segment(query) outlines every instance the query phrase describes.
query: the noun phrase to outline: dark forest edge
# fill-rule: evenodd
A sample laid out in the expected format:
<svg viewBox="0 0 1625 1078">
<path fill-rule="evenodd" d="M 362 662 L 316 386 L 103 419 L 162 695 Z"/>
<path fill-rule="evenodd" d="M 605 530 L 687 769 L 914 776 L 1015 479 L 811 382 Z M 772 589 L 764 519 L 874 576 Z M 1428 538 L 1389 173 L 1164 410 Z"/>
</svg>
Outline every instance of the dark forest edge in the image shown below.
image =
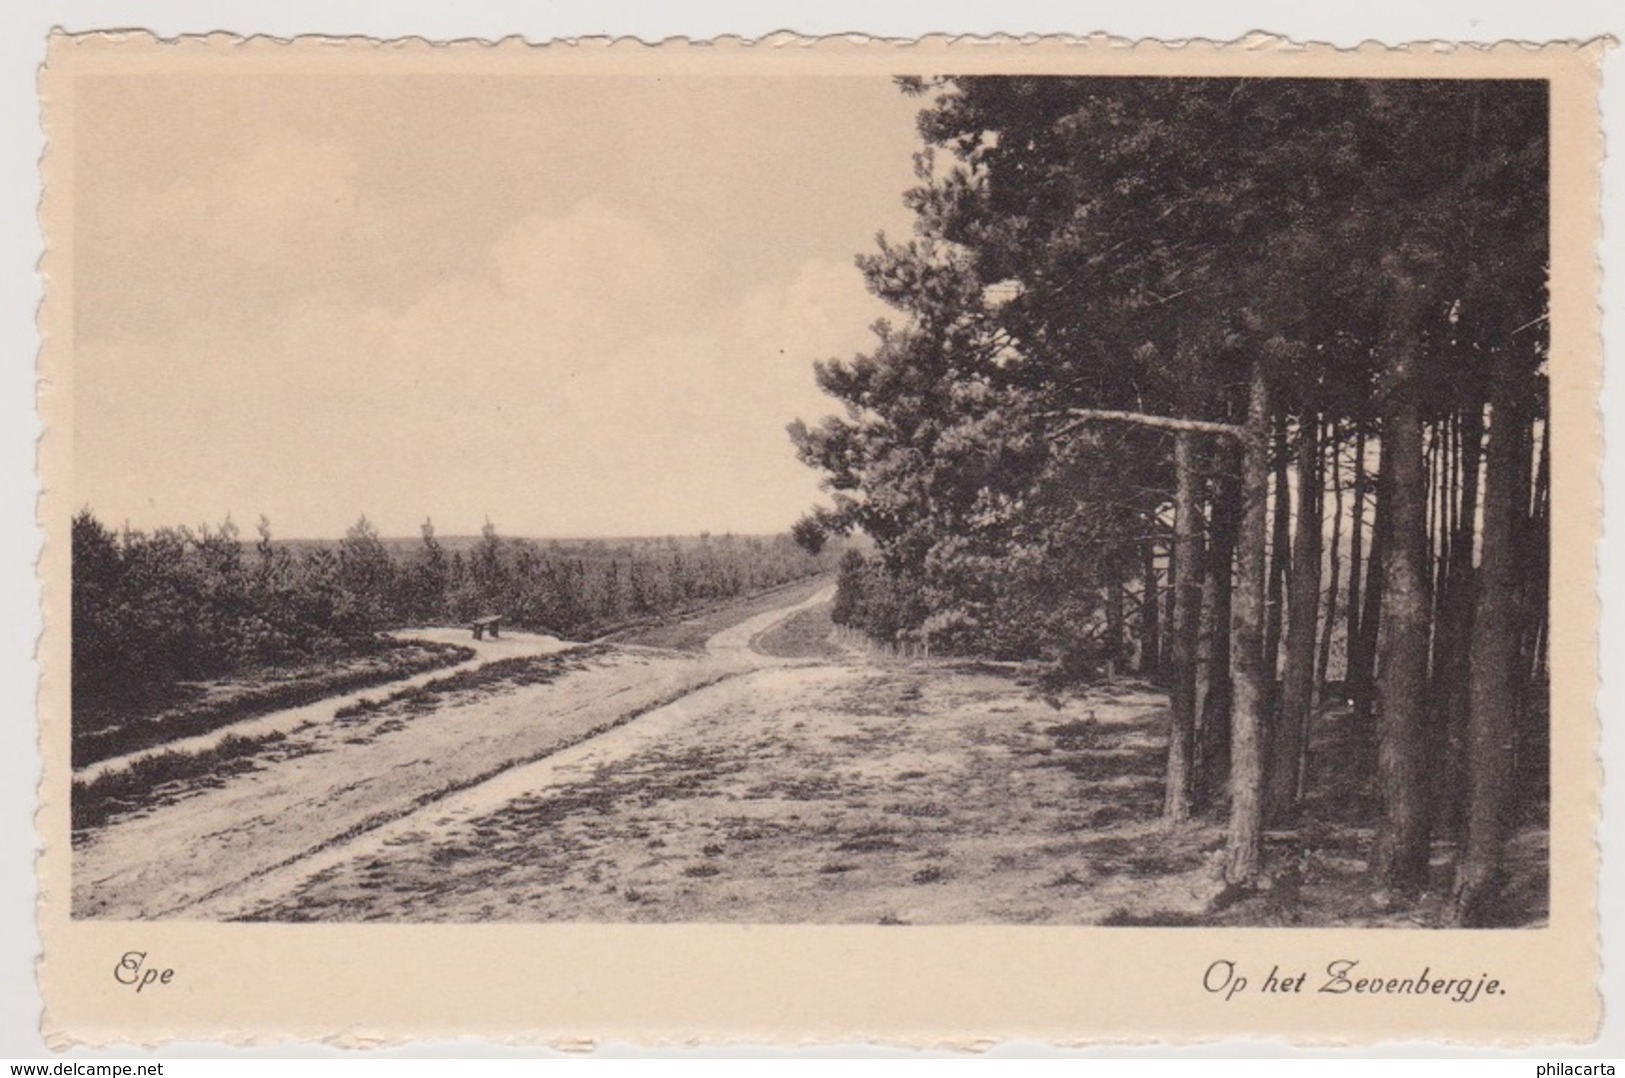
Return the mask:
<svg viewBox="0 0 1625 1078">
<path fill-rule="evenodd" d="M 256 544 L 243 543 L 235 526 L 111 531 L 86 508 L 72 520 L 73 757 L 75 767 L 200 733 L 246 718 L 397 680 L 470 658 L 470 649 L 382 635 L 415 627 L 464 624 L 474 617 L 500 612 L 513 627 L 578 640 L 646 627 L 739 598 L 767 592 L 829 571 L 838 551 L 809 554 L 787 536 L 712 536 L 546 542 L 503 537 L 489 523 L 476 541 L 442 544 L 427 521 L 416 543 L 383 540 L 364 516 L 337 543 L 275 541 L 262 517 Z"/>
<path fill-rule="evenodd" d="M 1132 669 L 1167 688 L 1172 703 L 1163 816 L 1172 827 L 1201 814 L 1227 820 L 1226 882 L 1243 892 L 1270 886 L 1265 835 L 1295 826 L 1323 783 L 1373 788 L 1377 812 L 1367 853 L 1373 898 L 1403 902 L 1431 885 L 1436 843 L 1453 858 L 1449 920 L 1470 926 L 1494 920 L 1510 831 L 1546 815 L 1550 431 L 1548 422 L 1548 93 L 1544 82 L 960 77 L 899 82 L 922 100 L 913 237 L 857 259 L 872 291 L 905 315 L 902 327 L 879 323 L 870 353 L 818 364 L 818 381 L 847 413 L 789 431 L 804 461 L 824 473 L 835 505 L 814 510 L 796 529 L 806 539 L 863 530 L 878 549 L 843 561 L 834 621 L 935 653 L 1040 659 L 1085 679 Z M 1310 770 L 1311 741 L 1328 706 L 1347 700 L 1355 738 L 1329 775 Z"/>
</svg>

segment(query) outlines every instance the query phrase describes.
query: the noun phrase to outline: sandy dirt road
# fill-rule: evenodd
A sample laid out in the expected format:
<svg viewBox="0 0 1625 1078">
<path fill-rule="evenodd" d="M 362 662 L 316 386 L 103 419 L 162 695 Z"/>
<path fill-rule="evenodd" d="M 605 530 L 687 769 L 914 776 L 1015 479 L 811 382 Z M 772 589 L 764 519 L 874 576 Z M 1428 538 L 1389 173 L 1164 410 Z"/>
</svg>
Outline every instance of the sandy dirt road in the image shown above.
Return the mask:
<svg viewBox="0 0 1625 1078">
<path fill-rule="evenodd" d="M 1146 691 L 1067 703 L 1062 710 L 1013 688 L 1007 676 L 919 665 L 878 664 L 856 657 L 845 663 L 782 664 L 718 683 L 630 723 L 477 787 L 282 873 L 250 901 L 213 909 L 218 916 L 285 921 L 577 921 L 928 924 L 981 923 L 1101 923 L 1126 910 L 1193 916 L 1214 897 L 1217 833 L 1207 827 L 1166 835 L 1157 821 L 1162 793 L 1153 763 L 1163 753 L 1163 697 Z"/>
<path fill-rule="evenodd" d="M 722 632 L 704 655 L 639 648 L 590 649 L 556 655 L 557 675 L 544 684 L 507 686 L 415 713 L 381 712 L 338 721 L 333 711 L 349 697 L 255 721 L 288 735 L 265 753 L 259 767 L 142 814 L 122 818 L 76 837 L 73 882 L 75 916 L 126 919 L 166 917 L 213 919 L 238 890 L 256 890 L 254 881 L 433 805 L 450 793 L 472 786 L 685 696 L 711 683 L 780 662 L 749 650 L 749 640 L 775 622 L 829 596 L 822 591 L 812 599 L 768 612 Z M 516 655 L 537 653 L 518 635 L 496 645 Z"/>
<path fill-rule="evenodd" d="M 1199 913 L 1213 899 L 1218 831 L 1198 826 L 1170 836 L 1158 824 L 1167 698 L 1132 686 L 1056 700 L 1017 683 L 1008 672 L 964 664 L 893 662 L 830 647 L 827 588 L 802 601 L 753 616 L 712 635 L 702 653 L 614 645 L 555 656 L 552 680 L 450 696 L 418 711 L 392 711 L 297 729 L 260 768 L 180 801 L 90 832 L 75 852 L 75 915 L 84 917 L 302 921 L 657 921 L 791 923 L 1101 923 L 1132 909 L 1174 919 Z"/>
</svg>

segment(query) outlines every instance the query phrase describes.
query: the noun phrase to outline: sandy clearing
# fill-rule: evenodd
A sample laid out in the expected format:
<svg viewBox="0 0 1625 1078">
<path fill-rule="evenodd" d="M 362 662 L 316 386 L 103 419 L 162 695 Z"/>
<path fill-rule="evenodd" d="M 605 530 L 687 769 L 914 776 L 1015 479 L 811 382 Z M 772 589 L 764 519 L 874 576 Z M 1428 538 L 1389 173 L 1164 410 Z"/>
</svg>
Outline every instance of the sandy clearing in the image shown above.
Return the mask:
<svg viewBox="0 0 1625 1078">
<path fill-rule="evenodd" d="M 73 772 L 73 781 L 89 783 L 109 772 L 126 768 L 140 760 L 166 753 L 197 754 L 214 748 L 229 737 L 257 738 L 274 733 L 285 733 L 306 724 L 331 719 L 334 711 L 368 697 L 374 697 L 421 686 L 428 681 L 483 666 L 496 660 L 521 656 L 553 654 L 579 645 L 549 635 L 515 632 L 496 640 L 473 641 L 468 629 L 426 628 L 391 633 L 398 639 L 450 643 L 475 649 L 476 655 L 468 660 L 362 690 L 327 698 L 301 707 L 286 709 L 219 727 L 204 734 L 171 741 L 150 748 L 98 761 Z"/>
<path fill-rule="evenodd" d="M 632 647 L 562 656 L 555 681 L 447 697 L 421 713 L 398 709 L 294 726 L 259 769 L 88 834 L 75 852 L 74 910 L 76 917 L 389 921 L 687 921 L 787 923 L 1095 923 L 1125 909 L 1191 913 L 1213 898 L 1215 830 L 1199 826 L 1168 835 L 1158 824 L 1165 697 L 1121 686 L 1055 705 L 1000 673 L 940 663 L 781 658 L 760 654 L 753 643 L 779 623 L 830 600 L 828 587 L 802 601 L 748 618 L 712 636 L 703 654 Z"/>
<path fill-rule="evenodd" d="M 482 814 L 499 810 L 514 800 L 571 781 L 614 760 L 648 751 L 671 738 L 685 722 L 755 687 L 731 682 L 702 687 L 679 699 L 639 715 L 635 722 L 622 725 L 527 764 L 515 766 L 471 787 L 445 797 L 413 813 L 224 890 L 189 910 L 187 915 L 203 919 L 226 920 L 241 917 L 346 861 L 364 858 L 418 836 L 427 829 L 445 830 Z M 706 653 L 734 667 L 806 664 L 804 660 L 766 655 L 754 650 L 755 639 L 795 614 L 831 601 L 835 590 L 832 585 L 795 604 L 759 614 L 713 636 L 707 643 Z"/>
<path fill-rule="evenodd" d="M 329 709 L 322 721 L 292 730 L 264 759 L 265 766 L 146 813 L 122 818 L 86 834 L 76 846 L 73 882 L 75 916 L 121 918 L 188 916 L 191 907 L 239 882 L 415 810 L 444 792 L 539 757 L 716 677 L 716 671 L 700 658 L 642 653 L 592 656 L 548 684 L 506 690 L 410 717 L 370 715 L 335 721 Z"/>
<path fill-rule="evenodd" d="M 852 663 L 769 667 L 703 690 L 668 708 L 494 783 L 316 862 L 306 862 L 279 899 L 233 908 L 231 915 L 278 920 L 525 921 L 674 921 L 788 923 L 1096 923 L 1125 908 L 1190 914 L 1205 907 L 1216 887 L 1212 854 L 1220 838 L 1210 826 L 1163 832 L 1155 764 L 1165 698 L 1145 691 L 1090 695 L 1056 709 L 1002 677 L 934 665 Z"/>
<path fill-rule="evenodd" d="M 87 833 L 75 849 L 75 917 L 418 922 L 667 922 L 952 924 L 1155 924 L 1400 926 L 1437 923 L 1436 910 L 1372 906 L 1364 860 L 1371 836 L 1359 819 L 1331 816 L 1304 823 L 1307 838 L 1266 842 L 1277 884 L 1245 899 L 1221 895 L 1222 826 L 1212 817 L 1169 829 L 1160 820 L 1168 716 L 1166 695 L 1127 681 L 1055 697 L 1023 682 L 1020 670 L 952 660 L 897 661 L 827 644 L 824 592 L 709 637 L 690 632 L 682 650 L 621 645 L 542 660 L 552 682 L 479 684 L 336 722 L 310 723 L 266 751 L 255 770 Z M 1545 923 L 1546 847 L 1519 836 L 1513 843 L 1526 911 L 1508 924 Z M 1329 727 L 1310 760 L 1345 752 Z M 769 658 L 759 647 L 821 658 Z"/>
<path fill-rule="evenodd" d="M 684 724 L 747 689 L 737 680 L 727 680 L 701 688 L 675 701 L 639 715 L 636 719 L 526 764 L 514 766 L 481 783 L 449 795 L 413 813 L 370 830 L 352 840 L 322 850 L 279 869 L 242 882 L 189 909 L 189 916 L 212 920 L 238 919 L 300 888 L 314 878 L 347 862 L 364 860 L 430 833 L 456 829 L 474 818 L 501 810 L 516 800 L 576 781 L 617 759 L 649 751 L 669 739 Z"/>
</svg>

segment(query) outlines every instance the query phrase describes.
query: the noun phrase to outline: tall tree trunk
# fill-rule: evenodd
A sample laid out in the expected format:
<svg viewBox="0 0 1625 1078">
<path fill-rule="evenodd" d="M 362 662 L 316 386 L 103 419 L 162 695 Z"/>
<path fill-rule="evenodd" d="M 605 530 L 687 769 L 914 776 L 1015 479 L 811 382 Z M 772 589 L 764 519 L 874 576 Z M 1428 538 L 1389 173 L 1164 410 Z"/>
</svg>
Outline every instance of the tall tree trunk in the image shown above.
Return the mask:
<svg viewBox="0 0 1625 1078">
<path fill-rule="evenodd" d="M 1478 527 L 1479 478 L 1482 455 L 1483 429 L 1483 403 L 1478 401 L 1465 412 L 1461 425 L 1462 457 L 1460 487 L 1460 505 L 1457 515 L 1456 536 L 1452 543 L 1451 553 L 1453 588 L 1472 578 L 1474 562 L 1474 542 Z"/>
<path fill-rule="evenodd" d="M 1538 597 L 1546 590 L 1549 577 L 1549 555 L 1545 531 L 1535 531 L 1544 482 L 1535 463 L 1535 434 L 1526 403 L 1520 402 L 1526 418 L 1519 428 L 1523 444 L 1520 454 L 1520 473 L 1517 479 L 1520 495 L 1515 537 L 1518 551 L 1519 577 L 1518 591 L 1520 607 L 1518 666 L 1524 677 L 1533 667 L 1534 629 L 1544 615 L 1547 604 Z M 1519 722 L 1519 737 L 1515 743 L 1514 778 L 1515 795 L 1509 812 L 1549 799 L 1549 707 L 1533 708 L 1519 708 L 1519 714 L 1529 716 L 1529 723 Z M 1520 705 L 1530 688 L 1525 682 L 1520 689 Z"/>
<path fill-rule="evenodd" d="M 1106 606 L 1107 632 L 1107 658 L 1113 676 L 1120 673 L 1124 647 L 1124 587 L 1121 575 L 1114 564 L 1107 587 Z"/>
<path fill-rule="evenodd" d="M 1356 665 L 1351 677 L 1351 686 L 1357 723 L 1362 735 L 1371 734 L 1371 745 L 1376 745 L 1371 723 L 1375 685 L 1377 643 L 1382 617 L 1382 591 L 1392 520 L 1389 510 L 1392 456 L 1387 446 L 1387 433 L 1385 429 L 1379 442 L 1379 459 L 1376 487 L 1374 492 L 1370 550 L 1367 559 L 1360 619 L 1360 632 L 1355 651 Z"/>
<path fill-rule="evenodd" d="M 1316 673 L 1317 699 L 1324 698 L 1329 675 L 1330 649 L 1333 635 L 1339 613 L 1338 602 L 1341 568 L 1342 524 L 1344 512 L 1341 466 L 1341 429 L 1334 420 L 1329 430 L 1330 452 L 1330 485 L 1333 497 L 1333 516 L 1329 555 L 1329 584 L 1326 590 L 1327 609 L 1323 621 Z"/>
<path fill-rule="evenodd" d="M 1346 608 L 1345 661 L 1344 674 L 1345 692 L 1353 694 L 1356 674 L 1358 643 L 1361 637 L 1360 620 L 1362 601 L 1362 574 L 1364 566 L 1365 509 L 1367 488 L 1366 453 L 1366 429 L 1364 421 L 1357 421 L 1353 468 L 1354 479 L 1351 524 L 1350 570 Z"/>
<path fill-rule="evenodd" d="M 1320 500 L 1314 495 L 1320 484 L 1319 466 L 1318 418 L 1307 415 L 1300 421 L 1296 463 L 1298 498 L 1298 513 L 1291 558 L 1290 604 L 1280 705 L 1275 725 L 1269 787 L 1268 816 L 1273 822 L 1290 819 L 1298 800 L 1313 702 L 1315 652 L 1321 565 L 1322 526 Z"/>
<path fill-rule="evenodd" d="M 1530 624 L 1529 670 L 1532 680 L 1543 681 L 1548 677 L 1547 662 L 1549 619 L 1550 519 L 1550 491 L 1551 425 L 1549 419 L 1541 417 L 1540 459 L 1534 482 L 1533 499 L 1526 547 L 1531 553 L 1525 575 L 1529 585 L 1529 598 L 1525 615 Z"/>
<path fill-rule="evenodd" d="M 1460 524 L 1463 458 L 1466 451 L 1465 442 L 1466 434 L 1464 425 L 1467 421 L 1461 414 L 1453 413 L 1450 420 L 1452 432 L 1448 486 L 1449 495 L 1448 546 L 1449 563 L 1454 565 L 1456 544 L 1460 535 Z"/>
<path fill-rule="evenodd" d="M 1140 614 L 1140 640 L 1141 648 L 1139 670 L 1140 676 L 1153 677 L 1158 673 L 1161 645 L 1159 626 L 1159 601 L 1160 597 L 1155 560 L 1155 540 L 1146 540 L 1142 547 L 1142 596 Z"/>
<path fill-rule="evenodd" d="M 1166 676 L 1172 667 L 1175 644 L 1175 622 L 1176 590 L 1174 586 L 1173 547 L 1170 542 L 1169 548 L 1168 567 L 1166 575 L 1166 585 L 1163 589 L 1163 606 L 1161 623 L 1162 631 L 1162 651 L 1158 669 Z"/>
<path fill-rule="evenodd" d="M 1265 758 L 1263 737 L 1267 699 L 1263 649 L 1269 461 L 1270 392 L 1261 360 L 1255 360 L 1251 371 L 1241 483 L 1242 518 L 1238 538 L 1238 580 L 1234 590 L 1231 637 L 1232 707 L 1231 736 L 1231 809 L 1227 840 L 1226 881 L 1235 886 L 1252 886 L 1262 871 L 1262 817 Z"/>
<path fill-rule="evenodd" d="M 1425 784 L 1426 706 L 1429 629 L 1429 571 L 1426 527 L 1428 486 L 1423 457 L 1423 426 L 1417 382 L 1422 361 L 1418 329 L 1423 294 L 1421 284 L 1398 270 L 1385 345 L 1388 353 L 1383 391 L 1383 451 L 1390 478 L 1385 509 L 1388 525 L 1384 564 L 1378 663 L 1379 735 L 1378 776 L 1383 809 L 1373 860 L 1374 874 L 1380 885 L 1407 894 L 1425 882 L 1428 866 L 1428 798 Z"/>
<path fill-rule="evenodd" d="M 1438 619 L 1431 693 L 1434 704 L 1433 756 L 1441 773 L 1434 785 L 1434 833 L 1443 836 L 1459 831 L 1464 807 L 1470 640 L 1472 635 L 1474 588 L 1473 548 L 1476 532 L 1479 470 L 1483 429 L 1483 401 L 1475 401 L 1465 408 L 1455 424 L 1458 443 L 1452 497 L 1452 530 L 1446 567 L 1439 575 L 1444 596 L 1436 605 Z"/>
<path fill-rule="evenodd" d="M 1460 513 L 1462 506 L 1462 463 L 1464 451 L 1464 434 L 1462 417 L 1453 414 L 1449 419 L 1452 435 L 1448 454 L 1449 467 L 1446 490 L 1448 515 L 1446 525 L 1445 549 L 1442 561 L 1444 567 L 1443 571 L 1447 577 L 1457 561 L 1455 553 L 1460 534 Z"/>
<path fill-rule="evenodd" d="M 1550 559 L 1550 421 L 1543 413 L 1540 417 L 1540 458 L 1533 482 L 1533 494 L 1529 520 L 1523 536 L 1521 555 L 1524 644 L 1520 665 L 1528 679 L 1523 701 L 1523 714 L 1514 773 L 1516 790 L 1514 810 L 1545 804 L 1549 813 L 1550 785 L 1549 629 Z M 1530 444 L 1534 442 L 1533 430 L 1529 432 Z"/>
<path fill-rule="evenodd" d="M 1520 583 L 1518 529 L 1524 494 L 1520 456 L 1525 450 L 1516 361 L 1508 351 L 1497 354 L 1492 387 L 1492 416 L 1487 449 L 1481 560 L 1470 649 L 1466 839 L 1453 890 L 1453 914 L 1460 924 L 1478 924 L 1498 889 L 1520 701 L 1524 686 L 1517 667 Z"/>
<path fill-rule="evenodd" d="M 1425 564 L 1428 577 L 1428 662 L 1426 668 L 1423 713 L 1428 720 L 1442 717 L 1439 675 L 1447 661 L 1442 609 L 1445 599 L 1443 578 L 1446 562 L 1443 555 L 1446 525 L 1445 487 L 1447 424 L 1442 420 L 1430 423 L 1424 418 L 1423 425 L 1426 450 L 1424 455 L 1427 504 L 1425 535 Z M 1448 794 L 1440 789 L 1442 779 L 1448 771 L 1444 724 L 1438 721 L 1424 721 L 1425 755 L 1432 765 L 1434 781 L 1428 784 L 1428 817 L 1431 826 L 1439 825 L 1438 805 Z"/>
<path fill-rule="evenodd" d="M 1212 632 L 1200 720 L 1201 801 L 1205 806 L 1216 802 L 1228 779 L 1230 754 L 1232 687 L 1232 603 L 1235 553 L 1241 513 L 1241 491 L 1235 472 L 1236 455 L 1225 445 L 1221 474 L 1214 486 L 1204 590 Z"/>
<path fill-rule="evenodd" d="M 1201 772 L 1204 748 L 1204 716 L 1211 677 L 1214 632 L 1211 590 L 1214 584 L 1211 564 L 1205 549 L 1211 542 L 1214 512 L 1210 501 L 1216 489 L 1211 483 L 1212 455 L 1205 454 L 1199 457 L 1203 473 L 1199 488 L 1204 511 L 1202 523 L 1204 539 L 1201 563 L 1198 568 L 1200 599 L 1198 604 L 1196 659 L 1196 687 L 1194 703 L 1195 721 L 1192 788 L 1193 808 L 1199 811 L 1202 805 Z"/>
<path fill-rule="evenodd" d="M 1444 420 L 1430 426 L 1427 477 L 1428 486 L 1427 561 L 1430 583 L 1428 591 L 1432 605 L 1430 612 L 1430 672 L 1437 664 L 1442 642 L 1439 633 L 1440 607 L 1444 600 L 1443 575 L 1448 563 L 1445 554 L 1447 539 L 1446 483 L 1448 427 Z"/>
<path fill-rule="evenodd" d="M 1280 645 L 1286 606 L 1286 584 L 1291 572 L 1291 530 L 1292 500 L 1289 484 L 1289 463 L 1286 418 L 1283 414 L 1276 422 L 1272 455 L 1274 475 L 1274 502 L 1268 583 L 1268 602 L 1264 649 L 1264 659 L 1267 684 L 1271 695 L 1268 713 L 1273 717 L 1277 710 L 1276 688 L 1279 672 Z"/>
<path fill-rule="evenodd" d="M 1201 528 L 1194 432 L 1180 431 L 1175 436 L 1176 489 L 1172 578 L 1173 608 L 1170 631 L 1172 641 L 1169 668 L 1171 707 L 1171 723 L 1163 819 L 1172 824 L 1186 821 L 1191 813 L 1195 721 L 1196 661 L 1201 599 L 1200 581 L 1201 567 L 1200 542 Z"/>
</svg>

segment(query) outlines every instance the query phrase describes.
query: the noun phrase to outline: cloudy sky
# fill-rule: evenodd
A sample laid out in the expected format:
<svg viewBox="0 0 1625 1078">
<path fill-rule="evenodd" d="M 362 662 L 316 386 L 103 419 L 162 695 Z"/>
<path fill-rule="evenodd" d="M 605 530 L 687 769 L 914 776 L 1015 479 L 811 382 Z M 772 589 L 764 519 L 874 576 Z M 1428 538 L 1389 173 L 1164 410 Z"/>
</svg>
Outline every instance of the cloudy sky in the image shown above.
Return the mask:
<svg viewBox="0 0 1625 1078">
<path fill-rule="evenodd" d="M 867 348 L 869 323 L 888 312 L 866 293 L 852 256 L 872 249 L 876 230 L 905 234 L 917 106 L 882 78 L 191 75 L 82 78 L 74 104 L 74 498 L 108 523 L 141 527 L 233 519 L 248 532 L 263 512 L 281 537 L 337 536 L 363 512 L 386 534 L 411 535 L 426 516 L 444 533 L 474 532 L 488 517 L 507 535 L 561 536 L 780 531 L 818 497 L 817 476 L 794 459 L 783 426 L 836 409 L 812 384 L 811 362 Z"/>
</svg>

